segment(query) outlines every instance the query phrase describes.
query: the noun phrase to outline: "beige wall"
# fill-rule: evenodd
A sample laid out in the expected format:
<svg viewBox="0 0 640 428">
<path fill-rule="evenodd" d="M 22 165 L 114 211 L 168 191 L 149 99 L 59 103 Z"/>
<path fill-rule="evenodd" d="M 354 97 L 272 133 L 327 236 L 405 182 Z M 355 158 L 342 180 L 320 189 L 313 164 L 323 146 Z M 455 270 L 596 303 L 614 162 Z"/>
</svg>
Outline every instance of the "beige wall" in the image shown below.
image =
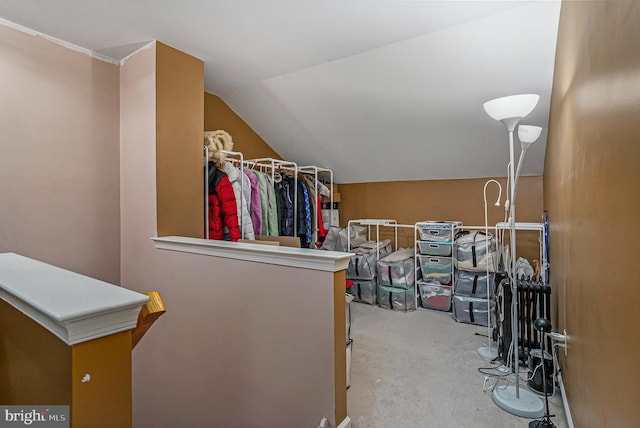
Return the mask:
<svg viewBox="0 0 640 428">
<path fill-rule="evenodd" d="M 568 354 L 561 364 L 575 427 L 628 428 L 640 426 L 637 388 L 640 383 L 640 368 L 637 363 L 640 352 L 640 325 L 636 319 L 640 303 L 637 262 L 640 257 L 640 247 L 636 241 L 640 211 L 639 183 L 640 137 L 639 115 L 640 109 L 640 3 L 633 1 L 606 2 L 562 2 L 551 111 L 549 140 L 546 157 L 544 182 L 545 208 L 549 210 L 550 228 L 551 281 L 558 300 L 558 313 L 555 322 L 557 330 L 566 329 L 570 338 Z"/>
<path fill-rule="evenodd" d="M 119 176 L 118 67 L 39 38 L 0 25 L 0 127 L 2 134 L 0 141 L 0 252 L 14 252 L 110 282 L 119 282 L 120 254 Z"/>
<path fill-rule="evenodd" d="M 204 234 L 204 206 L 203 139 L 202 135 L 204 111 L 203 95 L 204 87 L 204 62 L 159 42 L 156 45 L 156 145 L 158 236 L 176 235 L 203 238 Z M 175 123 L 185 124 L 180 127 L 168 125 Z"/>
<path fill-rule="evenodd" d="M 204 102 L 204 124 L 205 130 L 215 130 L 220 129 L 225 130 L 232 136 L 234 143 L 234 150 L 243 153 L 245 159 L 252 159 L 269 157 L 279 159 L 281 158 L 262 138 L 217 96 L 209 93 L 205 93 Z"/>
<path fill-rule="evenodd" d="M 133 352 L 134 425 L 140 427 L 314 427 L 326 415 L 335 427 L 334 352 L 333 273 L 290 268 L 168 251 L 156 250 L 150 238 L 156 233 L 155 212 L 156 166 L 154 162 L 156 128 L 182 124 L 156 124 L 156 45 L 131 56 L 121 69 L 121 116 L 122 144 L 121 161 L 122 197 L 122 285 L 137 291 L 159 290 L 168 310 L 140 342 Z"/>
<path fill-rule="evenodd" d="M 465 226 L 484 226 L 484 186 L 487 179 L 476 179 L 437 180 L 340 184 L 339 189 L 342 201 L 339 206 L 341 223 L 344 227 L 349 219 L 377 218 L 382 219 L 394 219 L 403 224 L 413 224 L 418 221 L 431 220 L 453 220 L 462 221 Z M 519 181 L 516 216 L 518 222 L 542 222 L 542 176 L 521 177 Z M 501 199 L 502 207 L 493 206 L 498 196 L 498 187 L 492 183 L 487 186 L 488 224 L 493 225 L 500 221 L 504 221 L 504 203 L 506 195 L 504 190 Z M 518 232 L 518 254 L 531 260 L 539 257 L 538 233 Z M 399 231 L 400 246 L 412 246 L 413 235 L 411 231 Z M 506 178 L 496 178 L 506 189 Z"/>
</svg>

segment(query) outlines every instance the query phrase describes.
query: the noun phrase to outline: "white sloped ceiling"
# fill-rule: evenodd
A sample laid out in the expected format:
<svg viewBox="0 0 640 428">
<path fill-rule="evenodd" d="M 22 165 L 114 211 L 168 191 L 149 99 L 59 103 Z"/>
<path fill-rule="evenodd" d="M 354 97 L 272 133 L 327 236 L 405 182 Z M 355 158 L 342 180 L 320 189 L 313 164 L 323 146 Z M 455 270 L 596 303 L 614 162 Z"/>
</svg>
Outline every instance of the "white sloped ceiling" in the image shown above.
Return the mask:
<svg viewBox="0 0 640 428">
<path fill-rule="evenodd" d="M 482 109 L 483 102 L 496 97 L 520 93 L 541 94 L 539 106 L 522 122 L 546 127 L 540 139 L 528 152 L 523 175 L 540 175 L 543 169 L 560 1 L 306 1 L 217 0 L 157 1 L 5 0 L 0 5 L 0 17 L 116 59 L 124 57 L 143 42 L 156 39 L 205 60 L 205 89 L 218 95 L 285 159 L 334 169 L 337 183 L 506 176 L 508 145 L 504 127 L 487 116 Z"/>
</svg>

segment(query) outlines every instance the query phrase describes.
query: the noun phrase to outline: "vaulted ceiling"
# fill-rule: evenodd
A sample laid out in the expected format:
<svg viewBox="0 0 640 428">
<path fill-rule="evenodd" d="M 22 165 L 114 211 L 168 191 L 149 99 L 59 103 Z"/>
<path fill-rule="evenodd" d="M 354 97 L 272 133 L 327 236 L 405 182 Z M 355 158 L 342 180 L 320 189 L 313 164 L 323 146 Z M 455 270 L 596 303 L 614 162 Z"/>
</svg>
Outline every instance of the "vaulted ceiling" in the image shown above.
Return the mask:
<svg viewBox="0 0 640 428">
<path fill-rule="evenodd" d="M 0 17 L 117 60 L 152 40 L 159 40 L 205 61 L 205 90 L 219 96 L 285 159 L 334 169 L 337 183 L 506 176 L 508 141 L 504 127 L 486 115 L 481 104 L 492 98 L 521 93 L 535 93 L 541 96 L 538 107 L 521 122 L 545 127 L 540 139 L 528 152 L 522 175 L 540 175 L 543 171 L 560 2 L 552 1 L 269 0 L 91 0 L 3 0 L 0 4 Z"/>
</svg>

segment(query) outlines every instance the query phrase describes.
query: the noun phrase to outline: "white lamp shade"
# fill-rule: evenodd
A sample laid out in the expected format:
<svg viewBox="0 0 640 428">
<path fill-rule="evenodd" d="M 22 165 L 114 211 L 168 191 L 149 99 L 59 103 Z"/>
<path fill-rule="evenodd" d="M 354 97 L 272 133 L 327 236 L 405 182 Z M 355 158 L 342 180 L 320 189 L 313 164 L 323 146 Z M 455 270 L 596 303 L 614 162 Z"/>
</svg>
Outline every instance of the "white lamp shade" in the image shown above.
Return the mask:
<svg viewBox="0 0 640 428">
<path fill-rule="evenodd" d="M 518 126 L 518 136 L 519 140 L 523 143 L 532 143 L 536 141 L 539 137 L 543 128 L 537 126 L 523 125 Z"/>
<path fill-rule="evenodd" d="M 500 121 L 512 118 L 523 118 L 533 111 L 539 100 L 539 95 L 533 94 L 522 94 L 503 97 L 491 100 L 484 103 L 483 106 L 487 114 L 494 119 Z"/>
<path fill-rule="evenodd" d="M 537 126 L 523 125 L 518 126 L 518 137 L 521 143 L 522 150 L 528 149 L 530 145 L 538 139 L 541 133 L 542 128 Z"/>
</svg>

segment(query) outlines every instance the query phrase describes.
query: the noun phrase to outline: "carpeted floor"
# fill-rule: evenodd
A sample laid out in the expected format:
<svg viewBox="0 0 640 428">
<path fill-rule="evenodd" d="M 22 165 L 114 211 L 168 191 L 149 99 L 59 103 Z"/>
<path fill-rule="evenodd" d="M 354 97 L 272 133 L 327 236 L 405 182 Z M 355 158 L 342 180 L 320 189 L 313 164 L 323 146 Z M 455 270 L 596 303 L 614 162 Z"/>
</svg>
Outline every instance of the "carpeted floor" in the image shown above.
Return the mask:
<svg viewBox="0 0 640 428">
<path fill-rule="evenodd" d="M 428 310 L 420 310 L 408 313 L 399 313 L 360 303 L 351 303 L 352 321 L 351 336 L 353 340 L 351 374 L 351 386 L 348 391 L 348 414 L 352 422 L 351 428 L 388 428 L 457 427 L 503 428 L 527 427 L 530 420 L 509 414 L 493 403 L 490 391 L 483 392 L 484 376 L 478 372 L 478 367 L 490 367 L 475 351 L 486 342 L 486 338 L 474 333 L 486 334 L 486 327 L 455 323 L 450 313 Z M 550 400 L 551 413 L 557 415 L 553 420 L 558 428 L 567 428 L 559 388 Z M 526 379 L 527 370 L 522 370 L 520 379 Z M 497 385 L 506 387 L 507 381 L 503 380 Z M 520 381 L 521 387 L 527 389 L 525 381 Z"/>
</svg>

